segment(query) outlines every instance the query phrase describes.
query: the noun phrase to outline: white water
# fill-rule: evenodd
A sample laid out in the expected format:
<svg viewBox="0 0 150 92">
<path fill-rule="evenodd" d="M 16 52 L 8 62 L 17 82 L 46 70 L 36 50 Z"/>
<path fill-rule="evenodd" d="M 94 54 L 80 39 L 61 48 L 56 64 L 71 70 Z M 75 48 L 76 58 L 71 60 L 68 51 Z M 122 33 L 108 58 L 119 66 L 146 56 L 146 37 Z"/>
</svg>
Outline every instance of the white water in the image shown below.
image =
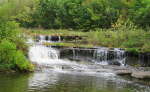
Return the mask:
<svg viewBox="0 0 150 92">
<path fill-rule="evenodd" d="M 43 64 L 47 64 L 45 65 L 51 64 L 49 65 L 54 64 L 72 64 L 69 62 L 67 62 L 59 59 L 59 51 L 58 51 L 55 49 L 41 45 L 35 45 L 31 47 L 30 46 L 29 53 L 29 57 L 32 62 L 40 65 Z"/>
<path fill-rule="evenodd" d="M 30 46 L 29 53 L 29 58 L 31 62 L 44 70 L 45 71 L 51 70 L 56 72 L 71 73 L 73 72 L 74 73 L 88 74 L 92 74 L 92 75 L 97 73 L 98 70 L 99 74 L 104 74 L 104 68 L 103 70 L 101 67 L 97 68 L 96 65 L 84 64 L 78 63 L 74 61 L 64 60 L 59 59 L 59 51 L 55 49 L 41 45 L 35 45 L 31 47 Z M 108 70 L 105 70 L 106 71 L 105 75 L 110 76 L 115 75 Z M 101 73 L 99 72 L 102 71 Z"/>
<path fill-rule="evenodd" d="M 97 49 L 94 51 L 93 58 L 94 58 L 96 63 L 99 64 L 104 65 L 108 65 L 109 63 L 110 62 L 115 61 L 119 62 L 122 66 L 124 66 L 125 60 L 126 59 L 125 56 L 125 51 L 123 50 L 118 49 L 120 48 L 115 48 L 112 50 L 108 49 L 110 48 L 103 48 L 105 47 Z"/>
<path fill-rule="evenodd" d="M 30 47 L 29 54 L 29 58 L 32 62 L 32 63 L 37 65 L 38 66 L 44 66 L 44 67 L 46 66 L 52 68 L 53 70 L 61 72 L 65 70 L 64 68 L 66 68 L 68 70 L 84 71 L 84 70 L 88 71 L 87 66 L 85 65 L 79 64 L 75 62 L 67 60 L 63 60 L 59 59 L 59 51 L 58 51 L 55 49 L 41 45 L 37 45 Z"/>
</svg>

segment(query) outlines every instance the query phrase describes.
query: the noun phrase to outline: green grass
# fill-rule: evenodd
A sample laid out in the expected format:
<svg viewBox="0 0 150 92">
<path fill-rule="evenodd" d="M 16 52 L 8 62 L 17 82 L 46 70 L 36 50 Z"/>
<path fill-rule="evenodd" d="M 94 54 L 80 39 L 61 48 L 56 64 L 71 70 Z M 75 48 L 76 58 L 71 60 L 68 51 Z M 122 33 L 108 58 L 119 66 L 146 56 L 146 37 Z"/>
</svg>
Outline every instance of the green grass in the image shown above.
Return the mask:
<svg viewBox="0 0 150 92">
<path fill-rule="evenodd" d="M 50 30 L 46 29 L 48 30 L 42 29 L 27 29 L 23 28 L 20 30 L 24 30 L 22 31 L 30 35 L 40 35 L 38 34 L 47 35 L 53 35 L 66 36 L 86 36 L 86 33 L 89 33 L 87 32 L 82 32 L 78 30 L 69 30 L 61 29 L 57 30 L 49 29 Z"/>
<path fill-rule="evenodd" d="M 58 46 L 71 47 L 80 47 L 83 48 L 81 47 L 86 48 L 91 48 L 95 46 L 91 44 L 87 44 L 77 43 L 43 43 L 44 45 L 49 46 Z"/>
<path fill-rule="evenodd" d="M 71 42 L 54 43 L 48 44 L 50 43 L 44 43 L 47 45 L 67 46 L 68 47 L 90 47 L 90 48 L 94 46 L 100 46 L 112 48 L 123 48 L 127 50 L 128 51 L 134 52 L 136 51 L 137 53 L 142 52 L 150 52 L 150 31 L 145 31 L 141 29 L 129 29 L 123 28 L 125 29 L 115 29 L 117 30 L 111 29 L 97 29 L 96 31 L 82 32 L 78 30 L 52 30 L 34 29 L 24 29 L 22 30 L 28 34 L 28 35 L 32 35 L 32 36 L 41 34 L 44 35 L 53 35 L 70 36 L 85 36 L 86 38 L 80 41 L 73 43 L 75 42 L 69 43 Z M 86 44 L 84 43 L 85 41 L 86 43 Z"/>
</svg>

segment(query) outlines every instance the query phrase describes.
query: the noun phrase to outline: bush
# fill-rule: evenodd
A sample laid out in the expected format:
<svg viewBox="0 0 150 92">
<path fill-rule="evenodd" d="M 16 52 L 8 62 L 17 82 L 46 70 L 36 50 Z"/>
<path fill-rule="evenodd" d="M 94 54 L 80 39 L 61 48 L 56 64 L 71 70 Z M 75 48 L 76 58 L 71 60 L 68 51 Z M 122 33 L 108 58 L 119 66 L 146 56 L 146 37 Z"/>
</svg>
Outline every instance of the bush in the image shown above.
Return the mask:
<svg viewBox="0 0 150 92">
<path fill-rule="evenodd" d="M 4 21 L 0 22 L 0 40 L 4 39 L 13 40 L 14 40 L 14 39 L 19 37 L 19 32 L 18 27 L 19 27 L 18 23 L 17 23 L 13 21 Z"/>
<path fill-rule="evenodd" d="M 94 32 L 89 32 L 88 39 L 88 41 L 94 44 L 97 44 L 101 46 L 113 47 L 122 48 L 126 48 L 130 49 L 135 48 L 137 49 L 138 48 L 140 52 L 148 52 L 150 47 L 149 43 L 150 37 L 150 31 L 144 31 L 144 30 L 137 27 L 130 21 L 128 20 L 127 22 L 123 22 L 117 21 L 119 22 L 115 24 L 114 23 L 113 28 L 107 29 L 98 29 Z"/>
<path fill-rule="evenodd" d="M 22 35 L 18 29 L 19 26 L 18 23 L 17 23 L 13 21 L 5 21 L 2 23 L 0 23 L 0 62 L 1 66 L 0 67 L 6 69 L 12 69 L 22 71 L 30 71 L 34 68 L 33 67 L 24 55 L 27 53 L 27 47 L 22 36 Z"/>
<path fill-rule="evenodd" d="M 0 44 L 0 61 L 1 67 L 7 68 L 8 69 L 12 69 L 22 71 L 29 71 L 33 70 L 33 67 L 30 63 L 26 58 L 23 53 L 19 50 L 17 50 L 15 43 L 13 43 L 7 40 L 2 40 Z"/>
<path fill-rule="evenodd" d="M 24 55 L 26 47 L 24 42 L 23 39 L 22 34 L 21 34 L 19 29 L 19 24 L 14 21 L 12 21 L 13 18 L 18 11 L 14 11 L 17 10 L 15 5 L 16 5 L 15 1 L 17 2 L 18 0 L 12 0 L 12 1 L 4 3 L 5 4 L 0 5 L 0 69 L 12 69 L 22 71 L 30 71 L 34 68 L 33 67 Z"/>
</svg>

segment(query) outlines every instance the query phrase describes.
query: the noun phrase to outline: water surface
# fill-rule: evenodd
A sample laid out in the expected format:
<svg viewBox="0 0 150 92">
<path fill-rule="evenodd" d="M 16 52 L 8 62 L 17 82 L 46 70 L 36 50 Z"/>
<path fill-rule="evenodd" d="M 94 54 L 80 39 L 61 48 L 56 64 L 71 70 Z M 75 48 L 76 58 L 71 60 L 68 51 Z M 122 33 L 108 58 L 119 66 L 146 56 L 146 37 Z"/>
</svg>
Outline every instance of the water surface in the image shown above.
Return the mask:
<svg viewBox="0 0 150 92">
<path fill-rule="evenodd" d="M 0 92 L 150 92 L 150 88 L 148 85 L 144 85 L 136 83 L 132 81 L 123 79 L 123 78 L 118 76 L 114 76 L 110 74 L 92 74 L 74 73 L 63 73 L 51 71 L 39 71 L 32 74 L 22 74 L 4 75 L 0 75 Z"/>
</svg>

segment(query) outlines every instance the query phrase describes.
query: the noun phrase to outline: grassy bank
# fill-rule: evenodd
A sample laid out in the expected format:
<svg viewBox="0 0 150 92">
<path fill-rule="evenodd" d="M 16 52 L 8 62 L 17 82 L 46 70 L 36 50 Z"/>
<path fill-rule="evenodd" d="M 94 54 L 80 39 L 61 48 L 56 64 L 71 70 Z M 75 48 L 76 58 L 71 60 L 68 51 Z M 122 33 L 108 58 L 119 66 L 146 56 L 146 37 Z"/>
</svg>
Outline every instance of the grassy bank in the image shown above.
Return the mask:
<svg viewBox="0 0 150 92">
<path fill-rule="evenodd" d="M 61 43 L 54 43 L 50 44 L 46 43 L 46 45 L 52 45 L 63 46 L 80 47 L 86 47 L 99 46 L 103 46 L 111 48 L 123 48 L 129 51 L 136 52 L 150 52 L 150 31 L 145 31 L 141 29 L 136 29 L 132 30 L 128 29 L 124 30 L 125 29 L 119 30 L 121 29 L 97 29 L 96 31 L 82 32 L 79 30 L 54 30 L 30 29 L 23 29 L 23 31 L 27 33 L 29 35 L 40 35 L 38 34 L 47 35 L 52 35 L 71 36 L 85 36 L 86 38 L 79 42 L 71 43 L 65 43 L 67 42 Z"/>
<path fill-rule="evenodd" d="M 64 29 L 57 29 L 59 30 L 51 29 L 30 29 L 22 28 L 21 30 L 27 34 L 30 35 L 34 36 L 35 35 L 41 35 L 39 34 L 44 35 L 57 35 L 61 36 L 59 35 L 64 36 L 87 36 L 87 33 L 90 33 L 88 32 L 83 32 L 79 30 L 72 30 L 66 29 L 68 30 Z"/>
</svg>

